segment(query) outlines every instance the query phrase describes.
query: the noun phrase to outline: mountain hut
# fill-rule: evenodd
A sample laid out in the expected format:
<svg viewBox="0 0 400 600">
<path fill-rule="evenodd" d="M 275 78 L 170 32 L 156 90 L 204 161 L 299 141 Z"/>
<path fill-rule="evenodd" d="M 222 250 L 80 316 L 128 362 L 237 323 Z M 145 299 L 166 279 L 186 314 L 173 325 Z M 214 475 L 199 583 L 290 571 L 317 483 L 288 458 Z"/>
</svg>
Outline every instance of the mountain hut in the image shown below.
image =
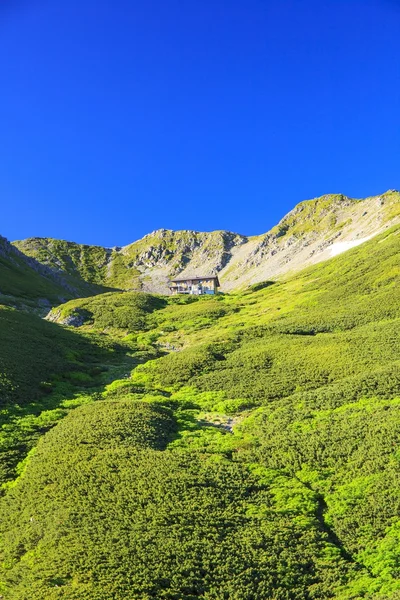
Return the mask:
<svg viewBox="0 0 400 600">
<path fill-rule="evenodd" d="M 209 275 L 207 276 L 181 277 L 171 280 L 169 288 L 172 294 L 207 295 L 205 294 L 213 295 L 218 293 L 218 287 L 220 287 L 219 278 L 215 275 Z"/>
</svg>

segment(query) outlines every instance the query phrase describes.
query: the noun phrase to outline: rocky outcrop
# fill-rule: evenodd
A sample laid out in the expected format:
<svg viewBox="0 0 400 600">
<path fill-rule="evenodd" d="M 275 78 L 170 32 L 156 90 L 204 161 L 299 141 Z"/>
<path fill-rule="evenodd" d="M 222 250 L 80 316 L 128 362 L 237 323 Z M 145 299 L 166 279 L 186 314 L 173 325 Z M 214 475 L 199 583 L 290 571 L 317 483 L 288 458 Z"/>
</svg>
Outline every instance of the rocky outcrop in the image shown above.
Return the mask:
<svg viewBox="0 0 400 600">
<path fill-rule="evenodd" d="M 49 311 L 46 317 L 46 320 L 68 326 L 77 328 L 80 327 L 86 323 L 91 320 L 91 315 L 88 311 L 81 309 L 77 309 L 73 310 L 70 314 L 63 315 L 60 309 L 56 310 Z"/>
</svg>

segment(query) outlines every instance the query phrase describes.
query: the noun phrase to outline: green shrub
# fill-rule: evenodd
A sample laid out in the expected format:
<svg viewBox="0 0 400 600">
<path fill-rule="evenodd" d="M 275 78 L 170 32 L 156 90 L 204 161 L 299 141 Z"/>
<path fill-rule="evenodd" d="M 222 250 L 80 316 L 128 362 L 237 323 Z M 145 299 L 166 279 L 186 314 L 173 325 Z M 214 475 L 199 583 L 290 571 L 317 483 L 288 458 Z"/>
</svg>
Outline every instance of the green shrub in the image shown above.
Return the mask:
<svg viewBox="0 0 400 600">
<path fill-rule="evenodd" d="M 267 597 L 300 600 L 313 588 L 313 598 L 329 597 L 339 582 L 346 579 L 348 569 L 339 555 L 327 562 L 326 555 L 331 545 L 312 517 L 315 506 L 312 493 L 289 482 L 272 477 L 268 486 L 243 466 L 224 460 L 213 460 L 201 455 L 155 450 L 164 443 L 160 435 L 172 426 L 165 409 L 142 404 L 101 402 L 77 409 L 44 437 L 16 485 L 9 490 L 7 503 L 2 505 L 2 576 L 4 592 L 10 600 L 44 600 L 59 597 L 93 600 L 157 598 L 234 598 L 262 600 Z M 279 512 L 279 490 L 291 499 L 291 511 Z"/>
</svg>

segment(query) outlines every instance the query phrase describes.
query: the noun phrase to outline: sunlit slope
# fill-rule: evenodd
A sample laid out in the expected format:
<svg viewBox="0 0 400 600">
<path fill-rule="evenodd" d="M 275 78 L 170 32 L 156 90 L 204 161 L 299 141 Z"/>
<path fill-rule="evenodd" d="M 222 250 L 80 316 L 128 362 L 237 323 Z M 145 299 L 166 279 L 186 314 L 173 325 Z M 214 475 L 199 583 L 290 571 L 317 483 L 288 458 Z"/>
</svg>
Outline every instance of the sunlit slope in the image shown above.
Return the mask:
<svg viewBox="0 0 400 600">
<path fill-rule="evenodd" d="M 399 268 L 400 228 L 396 227 L 386 233 L 341 256 L 309 269 L 291 278 L 248 293 L 198 300 L 182 298 L 165 301 L 158 299 L 160 310 L 150 312 L 142 326 L 148 333 L 148 339 L 162 347 L 180 350 L 141 367 L 136 376 L 154 384 L 173 387 L 188 385 L 204 391 L 220 391 L 231 397 L 247 399 L 251 404 L 257 405 L 298 392 L 330 385 L 342 379 L 369 376 L 381 369 L 396 368 L 399 360 L 398 320 L 400 316 L 399 297 Z M 85 328 L 101 331 L 119 331 L 119 335 L 134 334 L 136 323 L 134 312 L 137 294 L 107 294 L 93 299 L 72 301 L 53 311 L 53 318 L 63 320 L 80 315 Z"/>
<path fill-rule="evenodd" d="M 132 292 L 115 293 L 111 292 L 93 297 L 73 300 L 53 309 L 48 315 L 47 319 L 64 325 L 80 326 L 85 325 L 100 331 L 108 331 L 113 330 L 117 333 L 141 331 L 151 329 L 154 322 L 151 316 L 155 311 L 163 308 L 168 305 L 168 299 L 144 293 Z"/>
<path fill-rule="evenodd" d="M 280 511 L 276 494 L 287 492 L 287 479 L 251 471 L 246 464 L 224 459 L 215 460 L 203 453 L 182 453 L 164 448 L 176 426 L 172 410 L 145 403 L 106 402 L 77 409 L 42 439 L 24 475 L 10 492 L 2 506 L 1 520 L 4 536 L 1 544 L 6 567 L 3 577 L 5 597 L 11 600 L 37 600 L 65 598 L 85 600 L 128 600 L 147 598 L 241 598 L 322 598 L 346 579 L 353 569 L 339 553 L 313 515 L 316 501 L 312 492 L 292 489 L 292 501 L 298 505 L 294 512 Z"/>
<path fill-rule="evenodd" d="M 189 345 L 182 352 L 172 353 L 158 361 L 144 366 L 142 376 L 157 384 L 172 385 L 192 385 L 201 390 L 221 390 L 230 396 L 246 398 L 257 404 L 300 391 L 316 388 L 350 377 L 364 377 L 376 371 L 398 365 L 399 359 L 399 251 L 400 243 L 399 228 L 395 229 L 345 254 L 319 266 L 311 268 L 295 277 L 255 293 L 228 298 L 219 302 L 232 313 L 219 318 L 217 324 L 197 332 L 195 322 L 188 322 L 181 330 L 177 310 L 170 311 L 171 321 L 160 321 L 159 329 L 165 332 L 165 326 L 175 328 L 173 332 L 161 335 L 162 340 L 174 346 Z M 182 314 L 190 312 L 190 307 L 179 308 Z M 204 318 L 210 305 L 207 301 L 204 305 Z M 168 313 L 166 308 L 160 317 Z"/>
</svg>

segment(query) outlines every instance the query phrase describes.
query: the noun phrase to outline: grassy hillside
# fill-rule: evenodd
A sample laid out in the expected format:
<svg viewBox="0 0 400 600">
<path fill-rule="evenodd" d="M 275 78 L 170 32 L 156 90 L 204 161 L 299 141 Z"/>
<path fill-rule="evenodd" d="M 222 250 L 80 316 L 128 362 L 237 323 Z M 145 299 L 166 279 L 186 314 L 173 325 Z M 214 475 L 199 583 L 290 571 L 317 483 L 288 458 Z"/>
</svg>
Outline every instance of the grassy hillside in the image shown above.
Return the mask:
<svg viewBox="0 0 400 600">
<path fill-rule="evenodd" d="M 0 304 L 14 306 L 32 308 L 54 305 L 73 297 L 70 291 L 66 289 L 47 272 L 40 263 L 35 263 L 33 259 L 28 259 L 25 255 L 19 252 L 4 238 L 0 237 Z"/>
<path fill-rule="evenodd" d="M 84 280 L 79 273 L 72 278 L 61 269 L 51 264 L 45 265 L 33 255 L 26 255 L 0 235 L 0 304 L 10 306 L 40 314 L 46 314 L 50 307 L 75 297 L 87 296 L 106 291 L 106 287 L 98 285 L 94 282 Z"/>
<path fill-rule="evenodd" d="M 152 321 L 148 318 L 156 310 L 165 307 L 168 303 L 167 299 L 143 293 L 131 292 L 109 293 L 100 295 L 93 298 L 79 299 L 74 300 L 52 310 L 48 318 L 63 324 L 76 323 L 91 325 L 99 330 L 110 330 L 117 334 L 122 330 L 128 332 L 141 331 L 151 328 Z"/>
<path fill-rule="evenodd" d="M 104 384 L 130 371 L 134 365 L 159 355 L 159 350 L 148 345 L 138 345 L 129 340 L 116 340 L 111 337 L 102 335 L 86 335 L 45 321 L 30 313 L 13 309 L 0 305 L 0 330 L 1 334 L 0 359 L 0 486 L 15 477 L 15 470 L 41 435 L 61 419 L 72 409 L 97 397 Z M 139 325 L 147 318 L 146 305 L 142 308 L 139 300 L 135 315 Z"/>
<path fill-rule="evenodd" d="M 245 465 L 225 460 L 215 461 L 201 454 L 193 455 L 165 450 L 165 431 L 173 430 L 173 421 L 161 407 L 121 401 L 114 404 L 107 402 L 77 410 L 47 435 L 39 445 L 26 474 L 8 496 L 8 504 L 3 506 L 2 522 L 12 523 L 4 539 L 6 565 L 14 565 L 8 572 L 9 598 L 40 600 L 44 598 L 81 598 L 86 600 L 138 598 L 251 598 L 282 597 L 303 598 L 309 586 L 314 590 L 311 597 L 318 598 L 333 579 L 346 577 L 346 566 L 311 519 L 301 522 L 274 510 L 274 494 L 259 475 L 248 470 Z M 325 563 L 331 553 L 333 557 L 331 565 Z M 155 446 L 146 440 L 156 438 Z M 313 504 L 311 497 L 304 502 Z"/>
<path fill-rule="evenodd" d="M 28 238 L 30 239 L 14 242 L 14 246 L 29 256 L 33 257 L 39 262 L 73 277 L 77 276 L 88 282 L 98 284 L 102 284 L 105 278 L 108 259 L 112 252 L 102 247 L 82 245 L 67 241 L 48 238 Z"/>
<path fill-rule="evenodd" d="M 58 272 L 63 273 L 67 281 L 74 285 L 79 281 L 103 287 L 103 292 L 106 288 L 140 289 L 141 285 L 138 279 L 139 271 L 127 264 L 129 260 L 117 248 L 111 249 L 95 246 L 91 246 L 49 238 L 30 238 L 28 239 L 14 242 L 15 247 L 30 257 Z"/>
<path fill-rule="evenodd" d="M 258 285 L 244 292 L 210 298 L 166 298 L 131 292 L 107 294 L 69 302 L 53 310 L 52 319 L 75 327 L 40 322 L 43 336 L 60 336 L 57 347 L 75 362 L 72 378 L 57 365 L 57 351 L 44 344 L 52 358 L 47 365 L 55 378 L 38 371 L 25 375 L 38 386 L 36 405 L 29 403 L 29 386 L 16 356 L 5 370 L 9 388 L 6 439 L 9 454 L 20 461 L 14 476 L 9 468 L 1 508 L 2 595 L 7 599 L 141 600 L 145 598 L 259 600 L 357 599 L 394 600 L 400 597 L 400 483 L 399 479 L 400 405 L 400 231 L 399 225 L 347 253 L 282 280 Z M 20 382 L 18 405 L 24 406 L 23 414 L 12 413 L 16 382 Z M 39 384 L 43 380 L 56 387 L 48 393 Z M 22 343 L 31 362 L 34 349 Z M 44 409 L 49 398 L 54 405 Z"/>
</svg>

